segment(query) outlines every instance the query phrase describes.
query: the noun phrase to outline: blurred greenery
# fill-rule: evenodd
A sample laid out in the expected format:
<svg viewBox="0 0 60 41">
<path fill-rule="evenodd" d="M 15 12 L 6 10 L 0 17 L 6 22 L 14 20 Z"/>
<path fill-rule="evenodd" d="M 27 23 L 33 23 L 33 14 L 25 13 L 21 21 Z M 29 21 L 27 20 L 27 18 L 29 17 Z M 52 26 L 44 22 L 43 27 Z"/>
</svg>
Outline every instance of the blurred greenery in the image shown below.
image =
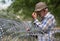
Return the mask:
<svg viewBox="0 0 60 41">
<path fill-rule="evenodd" d="M 60 13 L 59 15 L 60 11 L 60 0 L 13 0 L 14 2 L 9 6 L 7 10 L 4 10 L 0 11 L 0 13 L 4 13 L 5 12 L 7 14 L 2 14 L 2 16 L 0 14 L 0 18 L 1 17 L 5 16 L 3 17 L 6 18 L 4 17 L 17 20 L 22 20 L 20 19 L 25 20 L 32 20 L 32 19 L 31 15 L 34 10 L 36 2 L 37 3 L 42 1 L 47 3 L 46 4 L 48 5 L 49 10 L 55 17 L 57 21 L 58 27 L 60 24 Z M 4 1 L 3 0 L 3 2 L 4 2 Z"/>
<path fill-rule="evenodd" d="M 55 36 L 56 38 L 60 37 L 60 33 L 56 33 Z"/>
</svg>

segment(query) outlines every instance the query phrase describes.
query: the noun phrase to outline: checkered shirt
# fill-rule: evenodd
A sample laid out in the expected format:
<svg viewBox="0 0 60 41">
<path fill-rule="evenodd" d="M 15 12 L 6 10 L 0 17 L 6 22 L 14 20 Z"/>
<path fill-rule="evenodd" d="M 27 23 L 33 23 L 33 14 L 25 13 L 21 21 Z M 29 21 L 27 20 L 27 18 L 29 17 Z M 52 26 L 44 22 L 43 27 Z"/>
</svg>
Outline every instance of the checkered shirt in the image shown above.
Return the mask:
<svg viewBox="0 0 60 41">
<path fill-rule="evenodd" d="M 34 23 L 37 26 L 37 28 L 39 27 L 42 31 L 47 32 L 46 34 L 48 34 L 49 38 L 52 35 L 52 33 L 55 33 L 53 31 L 50 30 L 55 27 L 56 23 L 54 16 L 52 14 L 50 14 L 50 12 L 49 12 L 44 16 L 44 19 L 41 22 L 40 21 L 38 21 L 38 19 L 36 19 L 34 20 Z M 41 39 L 39 41 L 42 41 L 44 37 L 44 35 L 43 37 L 42 40 Z M 41 38 L 41 37 L 40 38 Z M 46 38 L 46 37 L 45 37 Z M 49 40 L 49 39 L 48 40 Z M 45 40 L 44 41 L 45 41 Z"/>
</svg>

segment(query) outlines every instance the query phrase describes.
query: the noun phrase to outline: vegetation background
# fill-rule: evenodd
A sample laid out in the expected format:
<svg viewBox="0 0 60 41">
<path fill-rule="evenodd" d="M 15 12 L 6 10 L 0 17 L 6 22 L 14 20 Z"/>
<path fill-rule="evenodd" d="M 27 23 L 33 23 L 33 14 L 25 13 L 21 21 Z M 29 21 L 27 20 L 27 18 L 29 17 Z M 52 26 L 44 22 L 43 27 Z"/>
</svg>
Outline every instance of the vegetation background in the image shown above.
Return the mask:
<svg viewBox="0 0 60 41">
<path fill-rule="evenodd" d="M 46 3 L 48 6 L 50 12 L 55 16 L 58 26 L 60 25 L 60 0 L 11 0 L 13 3 L 6 9 L 4 9 L 0 10 L 0 17 L 5 18 L 16 20 L 18 21 L 23 20 L 32 20 L 32 19 L 31 15 L 34 10 L 35 6 L 35 4 L 42 1 L 42 2 L 46 2 Z M 5 3 L 5 0 L 2 0 L 3 3 Z"/>
</svg>

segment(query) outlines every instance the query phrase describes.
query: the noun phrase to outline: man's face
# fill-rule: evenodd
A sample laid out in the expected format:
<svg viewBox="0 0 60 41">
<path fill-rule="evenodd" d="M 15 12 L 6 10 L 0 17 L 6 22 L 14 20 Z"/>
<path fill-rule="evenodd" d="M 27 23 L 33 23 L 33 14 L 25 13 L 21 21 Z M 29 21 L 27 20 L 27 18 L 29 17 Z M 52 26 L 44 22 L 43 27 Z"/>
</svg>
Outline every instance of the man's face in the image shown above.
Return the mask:
<svg viewBox="0 0 60 41">
<path fill-rule="evenodd" d="M 43 10 L 39 11 L 36 11 L 37 15 L 41 16 L 39 17 L 44 17 L 45 13 L 45 11 Z"/>
</svg>

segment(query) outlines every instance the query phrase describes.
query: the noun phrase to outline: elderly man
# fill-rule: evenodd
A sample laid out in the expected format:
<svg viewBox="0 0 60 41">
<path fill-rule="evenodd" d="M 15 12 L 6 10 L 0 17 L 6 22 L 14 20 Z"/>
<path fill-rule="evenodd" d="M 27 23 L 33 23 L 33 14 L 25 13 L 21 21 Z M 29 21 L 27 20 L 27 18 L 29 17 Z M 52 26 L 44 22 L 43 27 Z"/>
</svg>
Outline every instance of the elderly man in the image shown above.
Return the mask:
<svg viewBox="0 0 60 41">
<path fill-rule="evenodd" d="M 36 4 L 35 10 L 32 14 L 33 20 L 34 18 L 34 24 L 38 27 L 36 28 L 40 28 L 42 32 L 43 30 L 44 34 L 41 35 L 43 36 L 38 35 L 38 41 L 52 41 L 54 40 L 51 40 L 52 33 L 53 33 L 51 29 L 55 27 L 56 23 L 54 16 L 48 11 L 48 7 L 44 2 L 40 2 Z M 38 16 L 41 17 L 41 21 L 40 22 L 37 18 Z M 46 39 L 47 39 L 48 40 L 46 40 Z"/>
</svg>

